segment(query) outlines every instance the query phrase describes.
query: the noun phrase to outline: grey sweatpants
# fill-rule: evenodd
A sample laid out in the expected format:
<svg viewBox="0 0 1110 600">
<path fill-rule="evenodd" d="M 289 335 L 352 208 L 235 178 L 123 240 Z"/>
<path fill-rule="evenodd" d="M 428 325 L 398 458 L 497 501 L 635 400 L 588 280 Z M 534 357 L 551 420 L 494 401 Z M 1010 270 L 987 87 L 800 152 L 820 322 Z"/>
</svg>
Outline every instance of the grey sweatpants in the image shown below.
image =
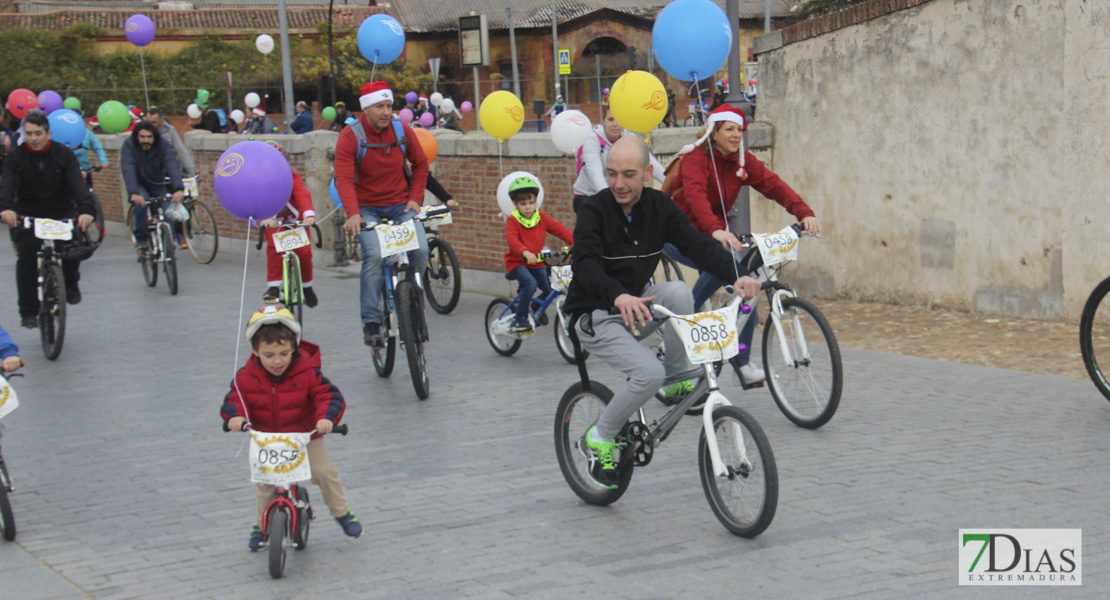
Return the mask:
<svg viewBox="0 0 1110 600">
<path fill-rule="evenodd" d="M 669 323 L 665 325 L 663 337 L 667 350 L 664 362 L 660 362 L 654 351 L 638 342 L 657 330 L 661 322 L 652 322 L 639 329 L 639 336 L 635 337 L 624 324 L 620 315 L 610 315 L 607 310 L 595 310 L 590 315 L 589 323 L 585 317 L 578 320 L 578 334 L 582 348 L 628 376 L 627 382 L 615 392 L 612 400 L 604 410 L 597 423 L 596 438 L 611 440 L 619 433 L 628 419 L 658 391 L 666 376 L 692 369 L 693 365 L 688 360 L 679 337 Z M 681 280 L 649 285 L 642 293 L 642 297 L 655 296 L 654 303 L 664 306 L 679 314 L 693 313 L 692 291 Z M 592 335 L 583 328 L 592 324 Z"/>
</svg>

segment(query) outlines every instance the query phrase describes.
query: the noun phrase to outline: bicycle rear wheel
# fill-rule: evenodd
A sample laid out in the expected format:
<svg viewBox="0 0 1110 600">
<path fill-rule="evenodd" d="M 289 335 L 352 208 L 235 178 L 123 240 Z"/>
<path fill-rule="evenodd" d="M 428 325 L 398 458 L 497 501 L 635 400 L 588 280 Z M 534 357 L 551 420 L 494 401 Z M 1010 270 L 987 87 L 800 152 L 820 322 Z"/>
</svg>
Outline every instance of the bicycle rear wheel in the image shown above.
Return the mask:
<svg viewBox="0 0 1110 600">
<path fill-rule="evenodd" d="M 813 304 L 800 298 L 785 298 L 782 302 L 783 313 L 781 317 L 783 339 L 774 326 L 773 318 L 769 317 L 763 333 L 762 352 L 767 384 L 776 403 L 787 418 L 797 425 L 806 428 L 815 429 L 827 423 L 837 410 L 840 401 L 843 381 L 841 358 L 838 344 L 826 318 Z M 790 356 L 784 355 L 783 346 L 788 349 Z"/>
<path fill-rule="evenodd" d="M 163 261 L 162 265 L 166 278 L 166 282 L 169 288 L 171 295 L 177 295 L 178 291 L 178 275 L 176 259 L 176 243 L 171 226 L 168 223 L 164 222 L 159 224 L 158 230 L 162 240 Z"/>
<path fill-rule="evenodd" d="M 282 284 L 281 293 L 282 301 L 283 305 L 293 313 L 298 323 L 303 323 L 303 305 L 304 299 L 301 275 L 300 271 L 299 260 L 294 253 L 285 263 L 286 266 L 285 279 Z"/>
<path fill-rule="evenodd" d="M 429 397 L 430 386 L 422 337 L 423 331 L 419 292 L 412 281 L 400 281 L 396 289 L 396 314 L 398 321 L 401 343 L 404 347 L 415 392 L 420 401 Z"/>
<path fill-rule="evenodd" d="M 1110 277 L 1097 285 L 1090 295 L 1082 312 L 1080 324 L 1080 347 L 1085 368 L 1096 388 L 1110 401 L 1110 383 L 1099 362 L 1110 365 L 1110 298 Z"/>
<path fill-rule="evenodd" d="M 135 236 L 134 231 L 134 204 L 129 204 L 125 219 L 125 222 L 133 247 L 138 247 L 138 241 Z"/>
<path fill-rule="evenodd" d="M 292 535 L 293 544 L 295 550 L 302 550 L 306 548 L 308 542 L 310 526 L 312 515 L 311 507 L 307 506 L 309 503 L 309 495 L 306 489 L 302 486 L 298 486 L 296 496 L 297 503 L 304 503 L 308 508 L 297 508 L 297 525 Z"/>
<path fill-rule="evenodd" d="M 382 288 L 382 297 L 385 308 L 383 312 L 383 318 L 380 330 L 385 344 L 381 347 L 372 348 L 372 358 L 375 370 L 379 376 L 385 378 L 390 376 L 394 367 L 396 350 L 396 338 L 389 335 L 391 319 L 396 317 L 388 312 L 388 299 L 386 286 L 383 281 Z"/>
<path fill-rule="evenodd" d="M 438 237 L 433 237 L 428 239 L 429 249 L 429 260 L 424 275 L 424 289 L 429 303 L 435 311 L 441 314 L 448 314 L 455 309 L 459 301 L 461 293 L 461 271 L 453 248 L 444 240 Z"/>
<path fill-rule="evenodd" d="M 158 267 L 156 259 L 159 256 L 157 248 L 157 240 L 152 237 L 145 252 L 140 253 L 139 258 L 143 273 L 145 283 L 150 287 L 155 287 L 158 279 Z M 133 242 L 135 241 L 133 233 L 132 235 Z"/>
<path fill-rule="evenodd" d="M 664 281 L 685 281 L 679 263 L 665 254 L 661 256 L 659 267 L 662 269 Z"/>
<path fill-rule="evenodd" d="M 214 258 L 218 249 L 218 227 L 214 215 L 207 205 L 199 200 L 193 200 L 188 206 L 189 220 L 184 227 L 189 251 L 196 261 L 202 264 L 209 264 Z"/>
<path fill-rule="evenodd" d="M 91 241 L 95 244 L 99 244 L 103 239 L 105 230 L 103 210 L 100 200 L 94 192 L 89 192 L 94 208 L 94 221 L 88 232 Z"/>
<path fill-rule="evenodd" d="M 289 518 L 284 509 L 278 508 L 271 511 L 267 533 L 269 546 L 269 571 L 272 578 L 277 579 L 282 577 L 286 559 L 286 539 L 289 535 Z"/>
<path fill-rule="evenodd" d="M 56 360 L 61 352 L 64 340 L 66 319 L 66 289 L 61 266 L 55 263 L 48 263 L 43 266 L 42 299 L 40 304 L 39 321 L 40 337 L 45 357 L 49 360 Z"/>
<path fill-rule="evenodd" d="M 704 491 L 711 508 L 718 519 L 730 532 L 741 537 L 752 538 L 763 532 L 773 520 L 777 507 L 778 486 L 776 465 L 769 441 L 755 419 L 737 406 L 716 406 L 713 411 L 713 425 L 721 460 L 728 472 L 720 477 L 714 473 L 707 437 L 703 429 L 699 444 L 699 467 Z"/>
<path fill-rule="evenodd" d="M 557 307 L 554 328 L 554 332 L 557 348 L 561 356 L 570 364 L 578 364 L 574 352 L 573 342 L 569 334 L 569 322 L 565 322 L 563 316 L 562 307 L 565 300 L 565 296 L 560 298 L 556 301 Z M 583 350 L 584 357 L 588 357 L 588 352 Z"/>
<path fill-rule="evenodd" d="M 591 505 L 605 506 L 619 499 L 627 490 L 631 480 L 634 466 L 632 462 L 622 460 L 619 467 L 618 486 L 615 490 L 600 487 L 589 474 L 590 467 L 587 452 L 583 446 L 585 432 L 595 424 L 614 394 L 603 384 L 591 381 L 589 390 L 584 390 L 582 382 L 577 382 L 564 392 L 557 409 L 554 428 L 555 448 L 560 467 L 569 486 L 583 500 Z"/>
<path fill-rule="evenodd" d="M 485 316 L 485 331 L 491 347 L 499 354 L 503 356 L 511 356 L 520 348 L 521 340 L 511 336 L 495 333 L 494 329 L 498 322 L 505 319 L 512 320 L 514 314 L 510 309 L 512 301 L 506 298 L 496 298 L 488 305 Z"/>
<path fill-rule="evenodd" d="M 14 541 L 16 534 L 16 527 L 13 514 L 8 495 L 10 481 L 7 472 L 2 460 L 0 460 L 0 532 L 2 532 L 3 538 L 8 541 Z"/>
</svg>

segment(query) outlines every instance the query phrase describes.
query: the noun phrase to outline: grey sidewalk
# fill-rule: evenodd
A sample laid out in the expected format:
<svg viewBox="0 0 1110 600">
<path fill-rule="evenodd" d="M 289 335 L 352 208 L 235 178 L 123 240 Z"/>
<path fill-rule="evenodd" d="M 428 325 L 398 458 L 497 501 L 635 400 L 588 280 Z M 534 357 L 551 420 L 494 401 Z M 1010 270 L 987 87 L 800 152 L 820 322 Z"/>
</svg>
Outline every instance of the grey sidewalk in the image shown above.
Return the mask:
<svg viewBox="0 0 1110 600">
<path fill-rule="evenodd" d="M 733 537 L 716 521 L 701 490 L 695 448 L 700 425 L 692 420 L 679 426 L 621 500 L 606 509 L 583 505 L 565 484 L 553 453 L 554 406 L 578 373 L 558 356 L 550 328 L 541 328 L 512 359 L 497 356 L 484 340 L 483 314 L 490 297 L 467 294 L 451 316 L 431 315 L 431 398 L 416 400 L 402 355 L 390 380 L 376 377 L 358 327 L 357 279 L 347 272 L 316 268 L 321 307 L 307 312 L 305 337 L 323 347 L 324 372 L 346 395 L 351 436 L 326 443 L 366 533 L 350 541 L 321 509 L 307 550 L 290 554 L 285 579 L 270 580 L 263 555 L 245 550 L 254 501 L 245 456 L 235 457 L 242 437 L 220 433 L 217 411 L 233 372 L 243 255 L 223 252 L 207 267 L 182 258 L 180 296 L 145 286 L 130 248 L 117 236 L 82 267 L 84 302 L 71 309 L 63 355 L 54 364 L 43 359 L 36 332 L 18 328 L 12 259 L 0 260 L 0 322 L 13 334 L 30 366 L 16 384 L 22 407 L 4 419 L 4 452 L 18 487 L 12 498 L 20 533 L 16 543 L 0 543 L 0 599 L 139 598 L 566 598 L 818 598 L 965 597 L 982 593 L 956 586 L 959 528 L 1083 528 L 1084 586 L 1070 589 L 1006 588 L 1005 597 L 1098 596 L 1106 583 L 1108 538 L 1105 499 L 1110 493 L 1104 467 L 1110 407 L 1087 382 L 844 348 L 845 397 L 835 419 L 818 431 L 799 430 L 784 418 L 764 389 L 744 393 L 728 384 L 724 393 L 754 414 L 769 435 L 779 466 L 780 500 L 774 523 L 755 541 Z M 262 260 L 252 256 L 246 307 L 255 310 L 265 286 Z M 614 387 L 620 381 L 601 364 L 591 364 L 593 376 Z"/>
</svg>

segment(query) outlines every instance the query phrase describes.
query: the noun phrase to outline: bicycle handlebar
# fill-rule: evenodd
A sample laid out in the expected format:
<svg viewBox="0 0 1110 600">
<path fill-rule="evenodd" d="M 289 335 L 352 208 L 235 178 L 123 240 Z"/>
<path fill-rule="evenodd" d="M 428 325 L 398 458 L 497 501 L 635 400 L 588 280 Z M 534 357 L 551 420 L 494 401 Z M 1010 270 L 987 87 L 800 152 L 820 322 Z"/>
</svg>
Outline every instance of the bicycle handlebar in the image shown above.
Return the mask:
<svg viewBox="0 0 1110 600">
<path fill-rule="evenodd" d="M 311 225 L 306 226 L 315 229 L 317 238 L 316 247 L 318 248 L 322 248 L 322 235 L 318 226 L 314 223 Z M 255 248 L 261 250 L 264 238 L 264 231 L 268 228 L 261 225 L 259 227 L 259 238 Z M 285 228 L 292 228 L 301 226 L 305 226 L 302 222 L 296 222 L 294 223 L 284 223 L 278 226 L 278 229 Z"/>
<path fill-rule="evenodd" d="M 331 433 L 337 433 L 344 436 L 348 434 L 348 424 L 334 425 Z M 222 428 L 224 432 L 232 432 L 227 421 L 223 421 Z M 252 430 L 253 429 L 249 423 L 243 425 L 243 432 Z M 307 433 L 316 433 L 314 432 L 304 432 Z"/>
<path fill-rule="evenodd" d="M 453 211 L 453 209 L 445 204 L 431 207 L 426 211 L 417 213 L 412 220 L 421 221 L 421 222 L 435 219 Z M 362 231 L 371 231 L 375 229 L 380 225 L 392 224 L 389 220 L 379 223 L 363 223 Z"/>
</svg>

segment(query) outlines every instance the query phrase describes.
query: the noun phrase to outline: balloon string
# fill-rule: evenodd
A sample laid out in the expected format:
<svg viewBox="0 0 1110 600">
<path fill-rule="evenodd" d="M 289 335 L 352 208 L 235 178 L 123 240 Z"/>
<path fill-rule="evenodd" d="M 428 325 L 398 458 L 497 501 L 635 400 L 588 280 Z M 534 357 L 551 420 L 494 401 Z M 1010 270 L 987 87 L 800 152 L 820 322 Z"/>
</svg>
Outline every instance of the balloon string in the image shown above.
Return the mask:
<svg viewBox="0 0 1110 600">
<path fill-rule="evenodd" d="M 249 413 L 246 400 L 238 386 L 237 377 L 239 366 L 239 352 L 241 337 L 239 334 L 245 301 L 245 291 L 247 276 L 248 259 L 250 251 L 250 241 L 251 237 L 250 233 L 252 226 L 256 224 L 253 217 L 248 217 L 247 229 L 245 239 L 247 241 L 245 254 L 239 311 L 237 317 L 235 354 L 233 376 L 233 385 L 242 403 L 244 411 L 244 418 L 250 423 Z"/>
<path fill-rule="evenodd" d="M 502 140 L 498 139 L 499 161 L 499 175 L 502 180 L 504 177 L 503 157 L 502 148 Z"/>
<path fill-rule="evenodd" d="M 376 60 L 377 58 L 380 54 L 380 52 L 376 51 L 375 54 L 375 59 L 372 63 L 372 72 L 370 80 L 371 82 L 375 81 L 376 66 L 377 64 Z"/>
<path fill-rule="evenodd" d="M 145 73 L 145 61 L 143 57 L 143 50 L 142 46 L 139 46 L 140 52 L 141 69 L 144 87 L 144 98 L 145 96 L 147 110 L 149 111 L 150 107 L 149 95 L 148 91 L 146 78 Z"/>
</svg>

